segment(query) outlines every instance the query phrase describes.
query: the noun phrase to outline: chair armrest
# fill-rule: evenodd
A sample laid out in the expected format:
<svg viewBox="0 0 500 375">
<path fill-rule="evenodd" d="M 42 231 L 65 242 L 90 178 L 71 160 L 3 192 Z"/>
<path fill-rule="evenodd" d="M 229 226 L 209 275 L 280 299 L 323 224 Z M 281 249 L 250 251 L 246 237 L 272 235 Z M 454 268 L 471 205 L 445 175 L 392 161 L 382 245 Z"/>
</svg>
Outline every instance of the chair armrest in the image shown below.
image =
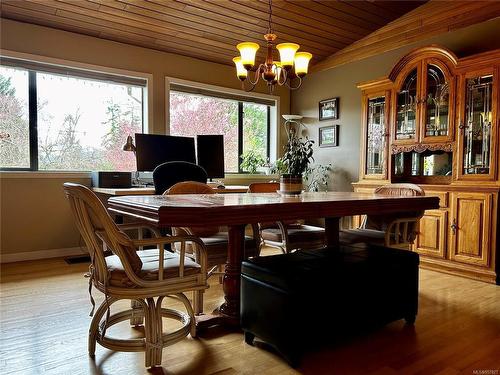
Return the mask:
<svg viewBox="0 0 500 375">
<path fill-rule="evenodd" d="M 288 233 L 287 228 L 285 223 L 281 221 L 277 221 L 276 223 L 278 226 L 281 232 L 283 244 L 283 246 L 288 253 L 287 244 L 288 246 Z"/>
<path fill-rule="evenodd" d="M 117 223 L 118 228 L 123 231 L 133 230 L 136 229 L 138 230 L 145 229 L 149 230 L 155 238 L 161 237 L 161 233 L 158 229 L 158 228 L 152 225 L 145 223 L 139 222 L 134 223 L 118 224 Z"/>
</svg>

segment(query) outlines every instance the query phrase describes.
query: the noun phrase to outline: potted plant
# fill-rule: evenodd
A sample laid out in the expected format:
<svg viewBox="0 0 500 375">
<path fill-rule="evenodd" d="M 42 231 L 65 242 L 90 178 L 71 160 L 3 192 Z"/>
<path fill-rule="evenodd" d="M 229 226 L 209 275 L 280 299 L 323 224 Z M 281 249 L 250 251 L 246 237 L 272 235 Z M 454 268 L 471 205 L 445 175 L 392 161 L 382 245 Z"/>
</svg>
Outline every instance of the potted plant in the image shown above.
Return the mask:
<svg viewBox="0 0 500 375">
<path fill-rule="evenodd" d="M 241 165 L 241 169 L 246 172 L 249 173 L 253 174 L 257 173 L 257 169 L 264 164 L 265 164 L 265 161 L 261 155 L 252 150 L 251 150 L 241 155 L 242 160 Z"/>
<path fill-rule="evenodd" d="M 332 164 L 330 163 L 326 165 L 317 164 L 319 165 L 308 167 L 304 175 L 304 182 L 307 188 L 307 191 L 313 192 L 324 191 L 328 191 L 328 185 L 330 177 L 329 174 L 332 170 Z"/>
<path fill-rule="evenodd" d="M 302 178 L 313 158 L 313 147 L 314 141 L 307 138 L 304 141 L 302 138 L 294 137 L 290 137 L 285 147 L 285 152 L 281 160 L 284 167 L 283 169 L 284 173 L 280 176 L 280 191 L 285 194 L 299 194 L 302 192 L 303 184 Z"/>
</svg>

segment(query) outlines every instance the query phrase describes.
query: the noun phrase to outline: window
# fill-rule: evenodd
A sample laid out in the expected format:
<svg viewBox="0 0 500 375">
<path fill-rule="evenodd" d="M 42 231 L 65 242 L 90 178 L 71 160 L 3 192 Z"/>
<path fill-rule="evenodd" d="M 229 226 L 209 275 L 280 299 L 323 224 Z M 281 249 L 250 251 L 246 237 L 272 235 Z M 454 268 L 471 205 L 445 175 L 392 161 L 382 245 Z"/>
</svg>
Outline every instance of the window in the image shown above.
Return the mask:
<svg viewBox="0 0 500 375">
<path fill-rule="evenodd" d="M 264 161 L 269 157 L 270 106 L 275 104 L 270 101 L 250 102 L 245 98 L 226 95 L 219 93 L 198 90 L 175 85 L 170 91 L 170 135 L 189 136 L 212 134 L 224 134 L 225 160 L 225 170 L 229 173 L 236 173 L 241 172 L 241 155 L 250 152 L 260 156 Z"/>
<path fill-rule="evenodd" d="M 30 168 L 30 147 L 28 98 L 29 94 L 28 89 L 28 71 L 0 67 L 0 162 L 2 167 L 17 168 Z"/>
<path fill-rule="evenodd" d="M 0 66 L 0 167 L 4 169 L 85 171 L 98 170 L 131 171 L 136 169 L 134 154 L 121 150 L 128 135 L 143 131 L 143 113 L 145 80 L 135 80 L 139 84 L 128 83 L 126 77 L 120 82 L 121 77 L 110 76 L 97 73 L 59 68 L 54 72 L 32 66 L 27 67 L 21 66 Z"/>
</svg>

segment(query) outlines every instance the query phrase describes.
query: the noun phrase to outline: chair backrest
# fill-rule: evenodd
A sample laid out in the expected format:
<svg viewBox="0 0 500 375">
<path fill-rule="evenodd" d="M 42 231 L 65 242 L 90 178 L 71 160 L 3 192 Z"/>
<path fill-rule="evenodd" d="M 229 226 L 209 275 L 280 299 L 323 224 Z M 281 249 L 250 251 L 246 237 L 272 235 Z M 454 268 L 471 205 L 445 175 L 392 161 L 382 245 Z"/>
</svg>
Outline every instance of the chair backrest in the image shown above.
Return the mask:
<svg viewBox="0 0 500 375">
<path fill-rule="evenodd" d="M 393 196 L 424 196 L 425 194 L 423 190 L 418 185 L 407 183 L 401 183 L 399 184 L 389 184 L 376 188 L 375 193 L 384 195 Z"/>
<path fill-rule="evenodd" d="M 202 183 L 206 183 L 208 177 L 206 171 L 200 166 L 189 162 L 179 161 L 174 161 L 161 164 L 154 169 L 153 174 L 153 179 L 155 187 L 155 194 L 161 195 L 168 189 L 179 182 L 188 181 L 194 181 Z"/>
<path fill-rule="evenodd" d="M 280 184 L 277 182 L 265 182 L 263 183 L 253 183 L 249 185 L 248 192 L 251 193 L 276 193 L 280 188 Z M 259 225 L 260 229 L 277 228 L 277 223 L 273 222 L 260 222 Z M 288 227 L 295 226 L 302 224 L 302 221 L 298 220 L 286 220 L 280 222 Z"/>
<path fill-rule="evenodd" d="M 253 183 L 249 185 L 248 192 L 253 193 L 269 193 L 271 192 L 276 193 L 278 189 L 279 191 L 280 185 L 281 184 L 272 182 L 267 182 L 269 183 Z"/>
<path fill-rule="evenodd" d="M 195 181 L 185 181 L 177 183 L 165 191 L 164 195 L 194 194 L 215 194 L 214 189 L 207 185 L 207 184 Z M 221 228 L 217 226 L 212 227 L 207 226 L 203 227 L 186 228 L 190 234 L 199 237 L 209 237 L 219 232 L 220 232 Z M 174 227 L 174 234 L 179 234 L 175 232 L 179 231 Z"/>
<path fill-rule="evenodd" d="M 64 190 L 69 202 L 78 229 L 83 238 L 91 257 L 94 270 L 94 274 L 95 280 L 103 284 L 106 282 L 107 274 L 107 267 L 104 254 L 103 241 L 110 250 L 119 257 L 125 268 L 131 268 L 134 272 L 138 272 L 142 267 L 142 261 L 136 253 L 135 248 L 130 238 L 118 228 L 102 203 L 96 195 L 88 188 L 82 185 L 71 183 L 64 183 Z"/>
<path fill-rule="evenodd" d="M 403 183 L 399 184 L 389 184 L 379 187 L 375 191 L 375 193 L 378 194 L 390 196 L 424 196 L 425 194 L 423 190 L 418 185 L 407 183 Z M 402 216 L 399 214 L 386 214 L 382 215 L 368 215 L 366 219 L 365 227 L 366 229 L 383 230 L 385 231 L 390 224 Z M 407 216 L 412 216 L 410 215 L 404 215 Z"/>
<path fill-rule="evenodd" d="M 206 184 L 194 181 L 186 181 L 177 183 L 168 189 L 164 194 L 167 195 L 190 194 L 214 194 L 215 192 L 213 188 Z"/>
</svg>

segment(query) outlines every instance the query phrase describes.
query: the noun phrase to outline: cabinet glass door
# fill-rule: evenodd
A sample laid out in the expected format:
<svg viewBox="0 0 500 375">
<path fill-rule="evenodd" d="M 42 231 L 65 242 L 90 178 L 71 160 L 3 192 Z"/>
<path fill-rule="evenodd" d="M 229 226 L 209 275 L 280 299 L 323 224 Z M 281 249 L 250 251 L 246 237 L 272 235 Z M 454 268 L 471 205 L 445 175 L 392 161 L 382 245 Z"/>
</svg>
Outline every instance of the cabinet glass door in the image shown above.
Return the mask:
<svg viewBox="0 0 500 375">
<path fill-rule="evenodd" d="M 401 86 L 401 90 L 397 93 L 396 114 L 396 132 L 395 136 L 396 140 L 415 139 L 416 130 L 417 108 L 417 67 L 410 72 Z"/>
<path fill-rule="evenodd" d="M 426 87 L 424 103 L 425 115 L 425 137 L 448 136 L 450 127 L 449 121 L 450 88 L 445 75 L 441 69 L 437 65 L 428 64 L 426 71 Z"/>
<path fill-rule="evenodd" d="M 463 175 L 484 174 L 490 174 L 490 162 L 492 119 L 492 99 L 493 75 L 485 75 L 483 76 L 469 78 L 465 80 L 465 114 L 464 123 L 459 127 L 463 133 Z"/>
<path fill-rule="evenodd" d="M 386 158 L 385 154 L 386 146 L 385 104 L 386 104 L 385 96 L 373 98 L 368 99 L 367 127 L 366 164 L 366 169 L 365 173 L 368 175 L 385 173 L 386 169 Z"/>
</svg>

